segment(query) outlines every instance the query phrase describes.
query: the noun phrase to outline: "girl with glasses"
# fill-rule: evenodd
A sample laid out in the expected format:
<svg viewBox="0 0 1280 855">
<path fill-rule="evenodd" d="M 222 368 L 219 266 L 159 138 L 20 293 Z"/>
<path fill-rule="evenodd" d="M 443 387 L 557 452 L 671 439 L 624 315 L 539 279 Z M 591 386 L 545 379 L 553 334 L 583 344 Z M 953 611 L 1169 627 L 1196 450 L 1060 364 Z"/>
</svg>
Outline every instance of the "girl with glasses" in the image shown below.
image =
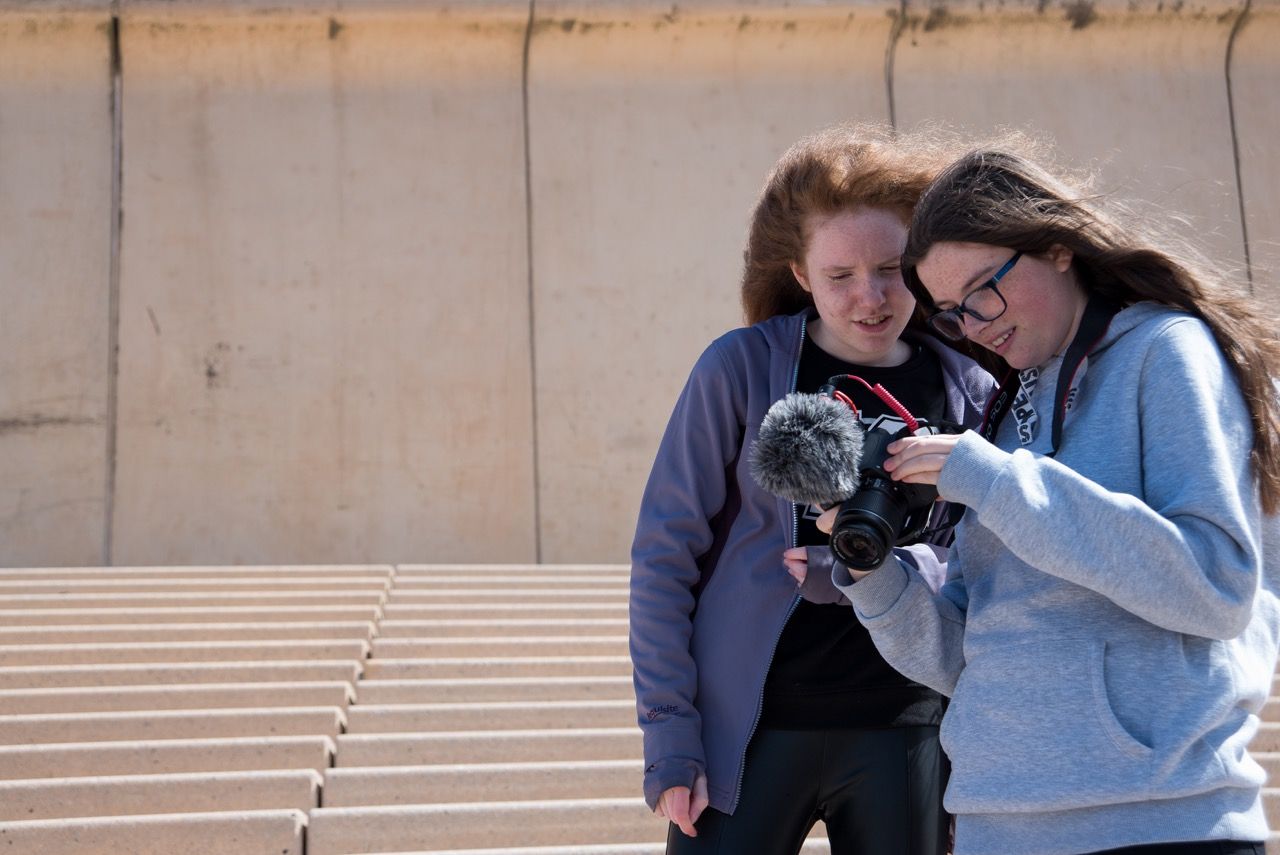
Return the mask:
<svg viewBox="0 0 1280 855">
<path fill-rule="evenodd" d="M 987 372 L 927 332 L 899 272 L 908 219 L 920 192 L 948 160 L 940 144 L 923 137 L 892 137 L 882 129 L 842 127 L 802 140 L 783 156 L 768 179 L 751 219 L 741 294 L 748 324 L 713 341 L 698 360 L 673 412 L 644 495 L 632 554 L 631 649 L 646 768 L 643 788 L 650 807 L 669 819 L 668 855 L 796 855 L 817 820 L 823 820 L 834 855 L 944 855 L 949 821 L 940 806 L 947 766 L 937 744 L 943 697 L 890 668 L 831 583 L 832 555 L 811 511 L 767 494 L 749 475 L 749 451 L 768 407 L 792 391 L 815 392 L 832 375 L 850 373 L 881 383 L 929 425 L 946 420 L 975 426 L 993 382 Z M 850 388 L 865 420 L 892 429 L 893 412 L 871 394 Z M 801 589 L 783 572 L 784 562 L 807 581 Z"/>
<path fill-rule="evenodd" d="M 1028 160 L 1006 151 L 975 151 L 945 170 L 925 193 L 915 212 L 903 258 L 905 279 L 940 334 L 983 352 L 1002 382 L 981 429 L 960 435 L 903 439 L 885 467 L 902 482 L 935 484 L 943 499 L 968 506 L 945 565 L 946 583 L 937 592 L 926 582 L 933 555 L 919 550 L 863 574 L 836 567 L 832 574 L 890 664 L 950 697 L 941 737 L 953 767 L 945 804 L 956 816 L 955 855 L 1076 855 L 1080 853 L 1261 853 L 1268 833 L 1260 791 L 1267 775 L 1246 749 L 1271 688 L 1280 624 L 1276 587 L 1280 494 L 1280 343 L 1251 302 L 1180 254 L 1162 247 Z"/>
</svg>

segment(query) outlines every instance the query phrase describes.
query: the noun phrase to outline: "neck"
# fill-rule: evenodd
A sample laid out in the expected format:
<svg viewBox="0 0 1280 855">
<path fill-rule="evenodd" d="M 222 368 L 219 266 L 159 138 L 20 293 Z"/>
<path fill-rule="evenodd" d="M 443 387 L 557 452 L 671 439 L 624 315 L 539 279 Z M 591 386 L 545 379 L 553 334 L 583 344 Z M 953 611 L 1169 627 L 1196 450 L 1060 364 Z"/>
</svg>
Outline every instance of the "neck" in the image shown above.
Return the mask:
<svg viewBox="0 0 1280 855">
<path fill-rule="evenodd" d="M 892 345 L 886 352 L 879 354 L 871 354 L 855 351 L 846 347 L 828 331 L 820 318 L 815 318 L 808 323 L 809 334 L 820 349 L 834 357 L 848 363 L 869 367 L 895 367 L 909 360 L 913 352 L 912 346 L 900 338 L 894 341 Z"/>
</svg>

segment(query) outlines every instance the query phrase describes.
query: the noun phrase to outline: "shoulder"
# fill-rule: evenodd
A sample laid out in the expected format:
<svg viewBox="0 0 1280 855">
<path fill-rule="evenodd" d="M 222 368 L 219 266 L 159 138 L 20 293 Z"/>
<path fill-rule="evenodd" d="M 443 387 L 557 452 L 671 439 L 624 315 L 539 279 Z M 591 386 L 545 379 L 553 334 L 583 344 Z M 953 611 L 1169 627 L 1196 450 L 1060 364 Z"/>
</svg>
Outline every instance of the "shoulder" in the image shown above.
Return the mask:
<svg viewBox="0 0 1280 855">
<path fill-rule="evenodd" d="M 1128 352 L 1141 359 L 1142 372 L 1158 376 L 1186 374 L 1220 376 L 1228 372 L 1225 357 L 1209 325 L 1202 319 L 1186 311 L 1151 303 L 1139 303 L 1120 311 L 1113 323 L 1120 327 L 1113 332 L 1109 346 L 1120 352 Z"/>
<path fill-rule="evenodd" d="M 770 356 L 775 350 L 797 348 L 799 340 L 799 333 L 804 323 L 803 315 L 779 315 L 750 326 L 732 329 L 713 340 L 704 353 L 702 359 L 708 359 L 711 354 L 729 366 L 742 365 L 766 365 Z"/>
</svg>

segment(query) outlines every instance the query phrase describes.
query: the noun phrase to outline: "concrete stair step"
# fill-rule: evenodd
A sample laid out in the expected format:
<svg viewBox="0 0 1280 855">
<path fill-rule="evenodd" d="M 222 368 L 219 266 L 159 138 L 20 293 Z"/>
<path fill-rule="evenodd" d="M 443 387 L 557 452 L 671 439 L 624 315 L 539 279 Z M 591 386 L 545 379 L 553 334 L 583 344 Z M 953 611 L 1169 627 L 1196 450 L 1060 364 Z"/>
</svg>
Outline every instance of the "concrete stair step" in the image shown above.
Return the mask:
<svg viewBox="0 0 1280 855">
<path fill-rule="evenodd" d="M 616 635 L 545 636 L 512 634 L 504 636 L 470 637 L 423 637 L 393 638 L 379 637 L 372 642 L 372 655 L 377 658 L 400 659 L 446 657 L 563 656 L 629 656 L 628 636 L 624 634 Z"/>
<path fill-rule="evenodd" d="M 378 636 L 385 639 L 425 637 L 436 638 L 459 637 L 485 637 L 514 633 L 524 636 L 547 635 L 559 636 L 620 634 L 626 636 L 629 622 L 625 616 L 616 618 L 540 619 L 533 618 L 498 620 L 474 618 L 411 620 L 383 620 L 378 627 Z"/>
<path fill-rule="evenodd" d="M 0 645 L 0 668 L 33 665 L 117 664 L 214 661 L 333 660 L 367 658 L 371 648 L 370 642 L 360 639 L 290 639 L 286 640 L 178 642 L 107 642 L 75 644 L 34 644 Z"/>
<path fill-rule="evenodd" d="M 390 586 L 392 579 L 373 577 L 295 576 L 244 578 L 213 576 L 176 578 L 171 579 L 126 577 L 19 579 L 0 578 L 0 597 L 20 594 L 49 595 L 102 593 L 106 594 L 127 593 L 221 593 L 243 591 L 291 592 L 295 590 L 344 592 L 349 591 L 386 591 Z"/>
<path fill-rule="evenodd" d="M 378 733 L 456 731 L 467 729 L 539 729 L 625 727 L 635 725 L 637 717 L 635 702 L 631 700 L 577 700 L 573 701 L 523 701 L 464 703 L 433 703 L 380 705 L 360 704 L 349 709 L 347 732 L 352 733 Z"/>
<path fill-rule="evenodd" d="M 123 741 L 109 742 L 0 746 L 0 780 L 226 771 L 286 769 L 324 769 L 330 765 L 335 749 L 334 740 L 322 735 Z"/>
<path fill-rule="evenodd" d="M 210 565 L 180 565 L 176 566 L 133 566 L 0 568 L 0 579 L 87 578 L 153 578 L 168 579 L 192 577 L 246 578 L 298 576 L 318 577 L 322 576 L 391 578 L 396 573 L 391 565 Z"/>
<path fill-rule="evenodd" d="M 534 763 L 505 763 L 386 767 L 332 768 L 324 772 L 324 803 L 326 807 L 336 807 L 519 800 L 535 793 L 546 799 L 579 797 L 588 793 L 595 797 L 635 797 L 643 771 L 643 759 L 624 760 L 557 761 Z"/>
<path fill-rule="evenodd" d="M 237 606 L 303 606 L 328 605 L 333 606 L 380 605 L 386 595 L 381 589 L 328 592 L 297 591 L 293 592 L 272 592 L 238 591 L 200 593 L 196 592 L 179 593 L 169 592 L 135 593 L 12 594 L 0 596 L 0 610 L 71 608 L 157 608 Z"/>
<path fill-rule="evenodd" d="M 0 715 L 24 715 L 44 713 L 72 713 L 147 710 L 210 709 L 241 707 L 323 706 L 344 708 L 355 699 L 353 683 L 341 681 L 312 682 L 238 683 L 182 685 L 120 686 L 105 688 L 61 688 L 0 691 Z"/>
<path fill-rule="evenodd" d="M 465 803 L 430 805 L 318 808 L 310 813 L 308 836 L 308 855 L 344 855 L 351 852 L 400 852 L 412 849 L 451 847 L 566 845 L 581 844 L 654 842 L 665 839 L 667 824 L 653 815 L 642 800 L 638 798 L 596 799 Z"/>
<path fill-rule="evenodd" d="M 317 734 L 335 738 L 345 725 L 344 711 L 337 707 L 276 707 L 187 710 L 152 710 L 121 712 L 95 712 L 0 716 L 0 745 L 18 745 L 105 742 L 163 739 L 183 739 Z"/>
<path fill-rule="evenodd" d="M 629 577 L 631 565 L 623 564 L 447 564 L 402 564 L 396 566 L 396 577 L 403 579 L 436 575 L 463 575 L 473 577 L 482 577 L 495 574 L 527 574 L 531 575 L 550 574 L 563 576 L 607 574 Z"/>
<path fill-rule="evenodd" d="M 339 660 L 224 662 L 193 662 L 0 667 L 0 690 L 66 687 L 97 687 L 123 685 L 188 684 L 194 683 L 356 681 L 362 672 L 363 661 Z"/>
<path fill-rule="evenodd" d="M 436 678 L 522 676 L 557 677 L 608 675 L 630 675 L 632 671 L 629 656 L 613 656 L 509 657 L 446 658 L 424 659 L 369 659 L 365 665 L 365 675 L 370 679 L 432 679 Z"/>
<path fill-rule="evenodd" d="M 172 642 L 300 640 L 304 639 L 325 640 L 347 639 L 372 640 L 374 621 L 345 621 L 282 623 L 256 622 L 220 623 L 100 624 L 55 624 L 0 627 L 0 645 L 29 644 L 74 644 L 96 642 L 133 642 L 137 643 Z"/>
<path fill-rule="evenodd" d="M 59 624 L 129 625 L 138 624 L 180 623 L 206 624 L 224 622 L 258 622 L 283 624 L 324 622 L 331 621 L 374 621 L 381 617 L 381 607 L 375 604 L 363 605 L 294 605 L 286 609 L 260 605 L 211 607 L 207 606 L 10 609 L 0 608 L 0 625 L 8 627 Z"/>
<path fill-rule="evenodd" d="M 620 584 L 603 588 L 549 587 L 545 588 L 527 587 L 501 587 L 492 589 L 477 587 L 450 587 L 437 590 L 426 588 L 421 589 L 393 587 L 388 594 L 388 602 L 408 604 L 441 602 L 476 603 L 523 603 L 533 600 L 565 603 L 588 602 L 626 602 L 629 595 L 629 585 Z M 1 602 L 11 598 L 0 598 Z"/>
<path fill-rule="evenodd" d="M 318 806 L 322 775 L 314 769 L 232 772 L 207 772 L 159 775 L 137 775 L 0 781 L 0 822 L 59 818 L 286 809 L 308 811 Z"/>
<path fill-rule="evenodd" d="M 409 620 L 478 617 L 490 620 L 504 620 L 508 618 L 571 619 L 577 617 L 628 617 L 628 604 L 624 601 L 611 602 L 551 603 L 532 602 L 510 603 L 409 603 L 388 601 L 381 609 L 387 619 Z"/>
<path fill-rule="evenodd" d="M 1280 788 L 1276 788 L 1266 787 L 1262 792 L 1264 809 L 1269 827 L 1274 828 L 1280 825 Z"/>
<path fill-rule="evenodd" d="M 395 586 L 398 590 L 427 590 L 443 588 L 518 588 L 614 587 L 629 585 L 629 577 L 616 574 L 582 574 L 564 575 L 525 572 L 521 573 L 484 575 L 476 574 L 438 574 L 396 577 Z"/>
<path fill-rule="evenodd" d="M 611 844 L 539 846 L 472 849 L 444 849 L 420 850 L 398 853 L 398 855 L 665 855 L 665 843 L 639 843 L 635 844 Z M 830 846 L 825 836 L 820 838 L 811 837 L 802 844 L 799 855 L 830 855 Z M 359 855 L 377 855 L 377 853 L 359 853 Z M 1267 855 L 1273 855 L 1269 849 Z"/>
<path fill-rule="evenodd" d="M 536 677 L 461 678 L 402 680 L 363 679 L 356 686 L 360 704 L 405 704 L 439 702 L 527 701 L 589 699 L 616 699 L 635 700 L 632 678 L 625 675 L 606 676 L 560 676 L 552 680 Z"/>
<path fill-rule="evenodd" d="M 463 763 L 527 762 L 634 759 L 643 756 L 639 727 L 612 728 L 589 728 L 554 730 L 484 730 L 420 733 L 341 734 L 337 739 L 336 767 L 433 765 Z"/>
<path fill-rule="evenodd" d="M 277 855 L 302 855 L 306 815 L 298 810 L 252 811 L 44 820 L 0 823 L 0 851 L 46 855 L 245 855 L 250 852 Z"/>
<path fill-rule="evenodd" d="M 1267 753 L 1280 752 L 1280 724 L 1263 721 L 1260 725 L 1257 733 L 1250 742 L 1248 747 L 1251 753 Z"/>
</svg>

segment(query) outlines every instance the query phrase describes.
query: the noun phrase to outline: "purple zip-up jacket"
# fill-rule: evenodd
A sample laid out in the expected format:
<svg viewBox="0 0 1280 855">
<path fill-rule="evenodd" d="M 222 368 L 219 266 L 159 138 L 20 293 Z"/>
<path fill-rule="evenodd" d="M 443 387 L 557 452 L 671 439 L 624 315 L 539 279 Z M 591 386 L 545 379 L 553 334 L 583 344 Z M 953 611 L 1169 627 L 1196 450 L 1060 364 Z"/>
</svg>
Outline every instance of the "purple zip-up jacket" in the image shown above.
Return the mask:
<svg viewBox="0 0 1280 855">
<path fill-rule="evenodd" d="M 809 311 L 790 316 L 777 316 L 748 328 L 734 329 L 712 342 L 695 365 L 666 427 L 643 498 L 632 553 L 630 604 L 630 648 L 645 759 L 644 794 L 651 809 L 668 787 L 693 785 L 696 775 L 705 770 L 711 808 L 730 814 L 736 809 L 747 746 L 759 718 L 763 688 L 777 640 L 801 596 L 816 602 L 844 601 L 831 582 L 831 550 L 810 546 L 808 579 L 800 591 L 785 569 L 781 553 L 795 543 L 795 506 L 762 490 L 750 476 L 746 454 L 770 405 L 794 390 Z M 938 353 L 944 375 L 947 419 L 969 427 L 978 425 L 994 381 L 973 362 L 929 336 L 915 338 Z"/>
</svg>

